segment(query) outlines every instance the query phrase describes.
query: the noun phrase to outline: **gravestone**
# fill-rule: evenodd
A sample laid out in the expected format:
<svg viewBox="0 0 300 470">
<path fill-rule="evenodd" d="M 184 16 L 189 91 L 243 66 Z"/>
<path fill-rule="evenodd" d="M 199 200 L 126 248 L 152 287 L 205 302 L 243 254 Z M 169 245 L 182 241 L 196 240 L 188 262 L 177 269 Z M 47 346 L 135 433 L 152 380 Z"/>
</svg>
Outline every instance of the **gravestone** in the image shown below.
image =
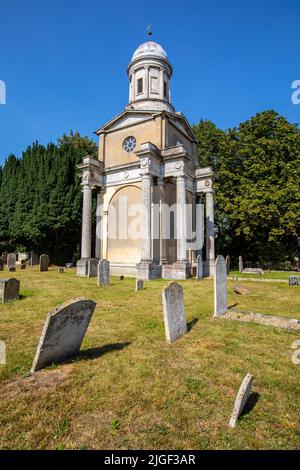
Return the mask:
<svg viewBox="0 0 300 470">
<path fill-rule="evenodd" d="M 59 274 L 63 274 L 64 273 L 64 269 L 65 268 L 62 267 L 58 268 L 58 272 Z"/>
<path fill-rule="evenodd" d="M 264 275 L 264 271 L 260 268 L 245 268 L 243 271 L 243 273 L 250 274 L 257 274 Z"/>
<path fill-rule="evenodd" d="M 185 314 L 185 309 L 183 295 L 183 290 L 182 286 L 175 282 L 170 282 L 168 286 L 164 288 L 162 293 L 163 307 L 165 330 L 167 342 L 171 343 L 175 341 L 182 336 L 187 333 L 187 326 Z"/>
<path fill-rule="evenodd" d="M 40 256 L 40 264 L 39 262 L 40 268 L 40 272 L 47 272 L 49 267 L 49 259 L 48 255 L 44 254 Z"/>
<path fill-rule="evenodd" d="M 78 353 L 95 309 L 96 305 L 95 301 L 79 298 L 66 303 L 58 307 L 48 314 L 41 336 L 37 349 L 31 370 L 32 373 L 52 364 L 61 362 L 73 356 Z"/>
<path fill-rule="evenodd" d="M 97 258 L 93 259 L 89 259 L 87 262 L 87 277 L 90 278 L 97 277 L 97 272 L 99 261 L 99 259 L 95 259 Z"/>
<path fill-rule="evenodd" d="M 23 259 L 21 262 L 21 270 L 25 270 L 26 268 L 26 263 L 27 263 L 26 259 Z"/>
<path fill-rule="evenodd" d="M 7 259 L 8 255 L 7 252 L 3 252 L 2 254 L 3 262 L 4 260 L 4 265 L 7 265 Z"/>
<path fill-rule="evenodd" d="M 105 260 L 100 260 L 98 264 L 98 286 L 105 287 L 109 285 L 110 283 L 110 265 L 109 261 Z"/>
<path fill-rule="evenodd" d="M 144 289 L 144 281 L 140 279 L 136 279 L 136 292 L 138 292 L 140 290 Z"/>
<path fill-rule="evenodd" d="M 39 264 L 39 258 L 37 254 L 38 253 L 32 252 L 31 251 L 30 258 L 30 265 L 31 267 L 36 266 Z"/>
<path fill-rule="evenodd" d="M 224 314 L 228 310 L 227 303 L 227 269 L 225 260 L 222 256 L 218 256 L 215 266 L 214 289 L 214 316 L 220 316 Z"/>
<path fill-rule="evenodd" d="M 234 285 L 234 292 L 238 294 L 239 295 L 247 295 L 251 293 L 250 290 L 245 287 L 240 285 L 236 285 L 235 287 Z"/>
<path fill-rule="evenodd" d="M 0 258 L 0 272 L 4 271 L 4 262 L 3 258 Z"/>
<path fill-rule="evenodd" d="M 124 281 L 125 279 L 125 278 L 122 274 L 120 277 L 120 281 Z"/>
<path fill-rule="evenodd" d="M 243 270 L 243 260 L 242 256 L 239 256 L 239 272 L 241 272 L 242 274 Z"/>
<path fill-rule="evenodd" d="M 248 399 L 253 383 L 253 377 L 252 375 L 248 373 L 244 379 L 242 383 L 236 398 L 233 411 L 229 422 L 229 427 L 234 428 L 238 420 L 242 413 Z"/>
<path fill-rule="evenodd" d="M 9 271 L 11 272 L 15 272 L 16 270 L 16 254 L 12 253 L 11 253 L 7 255 L 7 266 Z"/>
<path fill-rule="evenodd" d="M 299 286 L 300 288 L 300 276 L 290 276 L 289 279 L 289 286 Z"/>
<path fill-rule="evenodd" d="M 231 273 L 230 272 L 230 264 L 231 262 L 230 257 L 228 254 L 226 258 L 226 262 L 227 274 Z"/>
<path fill-rule="evenodd" d="M 20 283 L 17 279 L 11 278 L 9 279 L 0 279 L 0 302 L 3 304 L 8 302 L 12 302 L 19 299 Z"/>
<path fill-rule="evenodd" d="M 197 269 L 196 276 L 197 280 L 199 280 L 203 278 L 203 261 L 202 256 L 200 253 L 197 258 Z"/>
<path fill-rule="evenodd" d="M 6 365 L 6 345 L 3 340 L 2 342 L 0 339 L 0 365 Z"/>
</svg>

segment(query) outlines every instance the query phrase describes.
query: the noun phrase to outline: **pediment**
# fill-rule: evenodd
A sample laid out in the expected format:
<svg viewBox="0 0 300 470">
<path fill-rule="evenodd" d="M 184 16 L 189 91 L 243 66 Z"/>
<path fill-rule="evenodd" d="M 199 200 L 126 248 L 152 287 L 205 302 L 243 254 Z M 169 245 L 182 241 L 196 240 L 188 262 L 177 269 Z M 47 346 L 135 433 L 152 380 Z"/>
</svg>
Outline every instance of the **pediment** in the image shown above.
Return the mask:
<svg viewBox="0 0 300 470">
<path fill-rule="evenodd" d="M 95 133 L 99 135 L 103 132 L 107 132 L 118 129 L 122 128 L 142 122 L 152 118 L 152 117 L 158 113 L 154 111 L 144 111 L 126 110 L 108 122 L 103 126 L 100 127 Z"/>
</svg>

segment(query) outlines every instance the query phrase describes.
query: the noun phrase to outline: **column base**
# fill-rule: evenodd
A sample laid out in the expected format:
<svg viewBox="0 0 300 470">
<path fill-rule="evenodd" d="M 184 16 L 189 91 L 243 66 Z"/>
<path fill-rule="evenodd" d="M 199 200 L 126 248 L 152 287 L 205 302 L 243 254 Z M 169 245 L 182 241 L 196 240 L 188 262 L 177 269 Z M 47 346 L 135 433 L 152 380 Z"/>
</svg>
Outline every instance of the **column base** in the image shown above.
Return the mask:
<svg viewBox="0 0 300 470">
<path fill-rule="evenodd" d="M 142 261 L 136 265 L 136 275 L 137 279 L 146 280 L 156 279 L 162 277 L 162 268 L 160 265 L 150 262 L 144 261 Z"/>
<path fill-rule="evenodd" d="M 178 261 L 170 265 L 163 265 L 162 268 L 162 278 L 164 279 L 185 280 L 191 278 L 191 264 L 187 261 Z"/>
<path fill-rule="evenodd" d="M 97 277 L 97 272 L 99 260 L 98 258 L 93 258 L 95 259 L 82 259 L 77 262 L 77 271 L 76 275 L 80 277 L 86 277 L 88 278 Z"/>
</svg>

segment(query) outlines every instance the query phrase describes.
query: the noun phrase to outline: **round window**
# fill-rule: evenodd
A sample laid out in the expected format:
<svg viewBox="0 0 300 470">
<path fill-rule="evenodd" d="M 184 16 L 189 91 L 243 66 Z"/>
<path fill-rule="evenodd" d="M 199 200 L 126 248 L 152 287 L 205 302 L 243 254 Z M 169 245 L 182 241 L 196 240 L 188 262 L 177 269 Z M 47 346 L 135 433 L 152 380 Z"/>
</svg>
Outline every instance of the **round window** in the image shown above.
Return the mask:
<svg viewBox="0 0 300 470">
<path fill-rule="evenodd" d="M 135 137 L 131 136 L 130 136 L 126 138 L 123 143 L 123 149 L 128 153 L 129 153 L 133 152 L 136 147 L 136 141 Z"/>
</svg>

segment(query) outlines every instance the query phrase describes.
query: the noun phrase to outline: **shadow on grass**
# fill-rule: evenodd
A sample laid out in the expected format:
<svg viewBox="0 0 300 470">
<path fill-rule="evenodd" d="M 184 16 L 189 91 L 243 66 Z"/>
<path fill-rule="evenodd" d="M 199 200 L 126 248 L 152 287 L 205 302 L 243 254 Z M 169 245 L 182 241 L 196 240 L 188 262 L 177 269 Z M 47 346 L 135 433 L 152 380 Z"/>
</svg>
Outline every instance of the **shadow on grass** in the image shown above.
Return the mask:
<svg viewBox="0 0 300 470">
<path fill-rule="evenodd" d="M 228 305 L 228 310 L 232 309 L 238 306 L 240 304 L 236 303 L 234 304 L 233 304 L 229 306 Z"/>
<path fill-rule="evenodd" d="M 195 318 L 194 319 L 187 323 L 187 331 L 190 332 L 197 323 L 199 320 Z"/>
<path fill-rule="evenodd" d="M 254 392 L 250 394 L 246 404 L 242 413 L 241 412 L 241 417 L 242 417 L 248 414 L 253 410 L 260 398 L 260 394 L 256 392 Z"/>
<path fill-rule="evenodd" d="M 116 343 L 108 344 L 104 346 L 95 348 L 92 348 L 80 351 L 78 355 L 76 357 L 76 361 L 92 360 L 100 357 L 105 354 L 113 352 L 122 350 L 127 347 L 132 343 L 130 342 L 126 342 L 122 343 Z"/>
</svg>

